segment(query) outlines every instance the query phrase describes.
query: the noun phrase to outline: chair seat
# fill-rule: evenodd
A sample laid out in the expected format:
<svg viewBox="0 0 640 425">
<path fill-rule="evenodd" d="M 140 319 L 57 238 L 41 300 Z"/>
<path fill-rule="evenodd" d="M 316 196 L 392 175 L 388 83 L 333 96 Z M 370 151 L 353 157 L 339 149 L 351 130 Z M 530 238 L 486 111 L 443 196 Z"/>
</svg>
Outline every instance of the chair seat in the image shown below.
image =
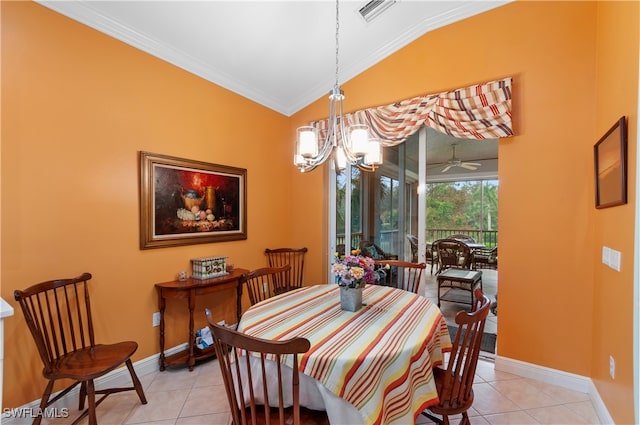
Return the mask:
<svg viewBox="0 0 640 425">
<path fill-rule="evenodd" d="M 125 341 L 113 344 L 98 344 L 91 348 L 81 349 L 62 356 L 54 361 L 52 373 L 48 374 L 44 373 L 46 377 L 65 378 L 80 380 L 94 379 L 107 373 L 121 365 L 134 354 L 138 347 L 138 343 L 131 341 Z"/>
</svg>

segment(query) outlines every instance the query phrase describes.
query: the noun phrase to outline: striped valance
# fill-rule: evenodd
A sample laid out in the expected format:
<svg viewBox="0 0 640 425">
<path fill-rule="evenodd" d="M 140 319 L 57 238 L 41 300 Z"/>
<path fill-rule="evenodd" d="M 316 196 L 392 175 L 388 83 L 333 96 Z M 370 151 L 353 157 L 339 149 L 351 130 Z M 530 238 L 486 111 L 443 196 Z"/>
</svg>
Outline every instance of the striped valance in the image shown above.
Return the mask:
<svg viewBox="0 0 640 425">
<path fill-rule="evenodd" d="M 364 109 L 345 115 L 347 125 L 365 124 L 369 127 L 370 137 L 381 140 L 383 145 L 390 146 L 398 144 L 404 141 L 424 125 L 454 137 L 470 139 L 493 139 L 513 136 L 511 121 L 511 78 L 489 82 L 447 92 L 420 96 L 388 105 Z M 326 136 L 327 119 L 310 123 L 319 129 L 322 140 Z"/>
</svg>

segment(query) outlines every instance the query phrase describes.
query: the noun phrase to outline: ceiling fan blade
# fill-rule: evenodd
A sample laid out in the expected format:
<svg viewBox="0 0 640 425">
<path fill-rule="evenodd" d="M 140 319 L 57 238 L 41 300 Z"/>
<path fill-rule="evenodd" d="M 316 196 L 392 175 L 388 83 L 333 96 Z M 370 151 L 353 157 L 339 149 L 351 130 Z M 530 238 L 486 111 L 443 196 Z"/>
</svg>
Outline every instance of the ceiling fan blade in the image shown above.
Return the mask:
<svg viewBox="0 0 640 425">
<path fill-rule="evenodd" d="M 458 165 L 462 168 L 464 168 L 470 170 L 476 170 L 478 167 L 471 163 L 462 163 Z"/>
<path fill-rule="evenodd" d="M 453 165 L 448 165 L 440 172 L 444 173 L 448 171 Z"/>
</svg>

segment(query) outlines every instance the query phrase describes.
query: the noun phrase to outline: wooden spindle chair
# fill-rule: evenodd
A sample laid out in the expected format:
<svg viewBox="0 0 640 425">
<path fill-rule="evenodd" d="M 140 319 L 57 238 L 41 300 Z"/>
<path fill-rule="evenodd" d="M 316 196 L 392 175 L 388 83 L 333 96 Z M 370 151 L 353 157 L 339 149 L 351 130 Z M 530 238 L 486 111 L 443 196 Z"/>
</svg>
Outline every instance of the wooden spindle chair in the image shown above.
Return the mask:
<svg viewBox="0 0 640 425">
<path fill-rule="evenodd" d="M 440 403 L 429 408 L 421 413 L 439 424 L 449 425 L 449 416 L 462 414 L 460 425 L 470 425 L 467 411 L 472 405 L 474 398 L 473 383 L 482 341 L 486 319 L 488 315 L 491 303 L 478 287 L 475 292 L 475 301 L 472 312 L 460 311 L 456 314 L 455 320 L 458 325 L 458 329 L 453 340 L 453 345 L 447 364 L 446 370 L 439 367 L 433 369 L 435 382 Z M 434 414 L 442 416 L 437 418 Z"/>
<path fill-rule="evenodd" d="M 241 276 L 240 282 L 247 290 L 251 305 L 253 305 L 264 300 L 291 290 L 289 279 L 289 272 L 291 267 L 287 264 L 286 266 L 270 268 L 272 267 L 260 268 L 252 271 Z"/>
<path fill-rule="evenodd" d="M 299 364 L 298 355 L 308 351 L 311 345 L 307 339 L 299 337 L 281 341 L 268 340 L 250 336 L 219 325 L 214 321 L 210 310 L 206 308 L 205 313 L 211 330 L 215 348 L 223 379 L 234 425 L 263 424 L 288 424 L 329 425 L 326 412 L 307 409 L 300 406 L 299 387 Z M 289 367 L 283 366 L 283 362 L 290 360 Z"/>
<path fill-rule="evenodd" d="M 385 271 L 384 275 L 377 284 L 389 286 L 418 294 L 419 287 L 423 270 L 426 268 L 426 263 L 415 263 L 396 260 L 375 260 L 374 263 Z"/>
<path fill-rule="evenodd" d="M 135 390 L 142 404 L 147 403 L 142 386 L 135 372 L 130 358 L 137 351 L 138 345 L 134 340 L 109 344 L 96 344 L 91 311 L 88 283 L 92 276 L 87 272 L 75 278 L 52 280 L 34 285 L 24 290 L 16 290 L 13 295 L 21 308 L 44 365 L 43 374 L 48 381 L 41 400 L 39 412 L 45 413 L 46 408 L 64 396 L 79 384 L 79 410 L 83 410 L 86 397 L 88 406 L 84 411 L 72 424 L 77 424 L 88 415 L 90 425 L 96 425 L 96 407 L 110 394 L 125 391 Z M 129 387 L 96 390 L 94 380 L 101 377 L 123 365 L 127 366 L 133 385 Z M 55 381 L 68 378 L 74 382 L 52 398 L 51 396 Z M 41 413 L 34 418 L 33 424 L 40 424 L 42 417 Z M 103 395 L 96 402 L 96 394 Z"/>
<path fill-rule="evenodd" d="M 272 268 L 281 267 L 289 264 L 291 268 L 289 273 L 290 277 L 290 289 L 302 288 L 304 281 L 304 264 L 305 256 L 308 250 L 305 246 L 302 248 L 289 248 L 265 249 L 265 255 L 267 256 L 268 266 Z"/>
</svg>

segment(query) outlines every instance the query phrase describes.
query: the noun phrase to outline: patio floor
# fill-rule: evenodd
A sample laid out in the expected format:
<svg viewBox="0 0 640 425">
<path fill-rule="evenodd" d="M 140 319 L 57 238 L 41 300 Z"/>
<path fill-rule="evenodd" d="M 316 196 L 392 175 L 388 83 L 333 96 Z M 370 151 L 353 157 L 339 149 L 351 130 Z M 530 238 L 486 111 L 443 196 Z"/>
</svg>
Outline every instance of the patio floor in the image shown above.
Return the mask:
<svg viewBox="0 0 640 425">
<path fill-rule="evenodd" d="M 496 299 L 498 274 L 497 270 L 488 269 L 482 269 L 482 277 L 483 291 L 493 303 Z M 440 308 L 449 326 L 456 326 L 455 321 L 455 315 L 461 310 L 470 311 L 471 306 L 452 302 L 442 301 Z M 430 299 L 437 304 L 437 283 L 435 274 L 431 275 L 430 266 L 429 264 L 425 270 L 426 280 L 426 286 L 424 289 L 424 296 Z M 497 316 L 490 312 L 485 325 L 485 333 L 492 333 L 497 334 Z M 451 290 L 460 292 L 460 295 L 468 298 L 470 293 L 453 289 Z"/>
</svg>

